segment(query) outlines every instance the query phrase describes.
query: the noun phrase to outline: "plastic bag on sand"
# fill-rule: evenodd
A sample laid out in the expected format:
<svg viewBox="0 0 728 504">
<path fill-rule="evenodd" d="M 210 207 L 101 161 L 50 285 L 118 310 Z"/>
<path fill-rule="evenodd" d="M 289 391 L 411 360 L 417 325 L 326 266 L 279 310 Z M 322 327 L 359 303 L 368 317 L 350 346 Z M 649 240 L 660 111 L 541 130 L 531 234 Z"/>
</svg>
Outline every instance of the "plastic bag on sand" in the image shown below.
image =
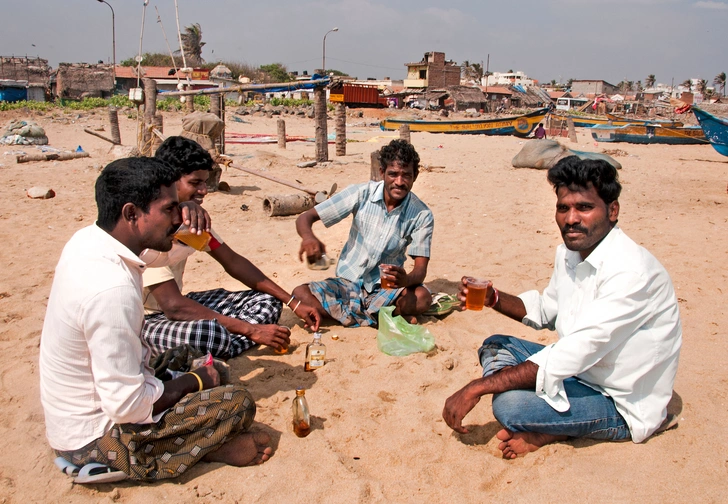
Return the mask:
<svg viewBox="0 0 728 504">
<path fill-rule="evenodd" d="M 395 306 L 384 307 L 379 310 L 377 339 L 378 347 L 381 351 L 389 355 L 398 356 L 403 356 L 418 352 L 429 352 L 435 347 L 435 339 L 428 329 L 422 326 L 409 324 L 400 316 L 392 316 Z"/>
</svg>

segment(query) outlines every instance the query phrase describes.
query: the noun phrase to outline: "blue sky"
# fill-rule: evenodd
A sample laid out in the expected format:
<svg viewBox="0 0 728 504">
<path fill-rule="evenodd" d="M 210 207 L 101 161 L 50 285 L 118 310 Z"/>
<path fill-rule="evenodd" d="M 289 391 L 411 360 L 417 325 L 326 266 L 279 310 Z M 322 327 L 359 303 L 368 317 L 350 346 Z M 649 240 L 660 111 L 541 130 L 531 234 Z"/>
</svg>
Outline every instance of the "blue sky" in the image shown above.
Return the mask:
<svg viewBox="0 0 728 504">
<path fill-rule="evenodd" d="M 405 77 L 405 62 L 419 61 L 427 51 L 441 51 L 460 64 L 465 60 L 485 62 L 490 53 L 490 71 L 520 70 L 541 81 L 576 79 L 604 79 L 615 84 L 622 80 L 643 81 L 648 74 L 655 74 L 658 82 L 669 84 L 691 78 L 705 78 L 711 83 L 715 75 L 728 69 L 728 0 L 558 0 L 484 1 L 451 0 L 447 3 L 428 0 L 322 0 L 314 1 L 178 0 L 181 26 L 200 23 L 206 44 L 202 55 L 207 61 L 230 60 L 256 65 L 279 62 L 298 72 L 320 67 L 323 35 L 334 26 L 340 29 L 326 38 L 327 66 L 362 78 Z M 95 0 L 0 0 L 4 27 L 0 32 L 0 55 L 25 55 L 45 57 L 54 68 L 59 62 L 82 62 L 111 61 L 111 10 Z M 115 9 L 117 61 L 134 56 L 138 50 L 144 0 L 107 0 Z M 173 49 L 177 47 L 174 0 L 151 0 L 147 8 L 143 44 L 143 52 L 167 52 L 155 5 Z"/>
</svg>

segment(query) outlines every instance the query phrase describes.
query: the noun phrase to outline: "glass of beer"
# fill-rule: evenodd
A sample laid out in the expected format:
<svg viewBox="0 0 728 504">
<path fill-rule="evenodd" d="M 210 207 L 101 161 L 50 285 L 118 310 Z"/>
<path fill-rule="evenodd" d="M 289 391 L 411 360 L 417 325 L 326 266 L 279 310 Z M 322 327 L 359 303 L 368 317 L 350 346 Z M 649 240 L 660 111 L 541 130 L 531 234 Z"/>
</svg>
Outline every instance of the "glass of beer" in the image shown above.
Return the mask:
<svg viewBox="0 0 728 504">
<path fill-rule="evenodd" d="M 395 289 L 394 284 L 389 280 L 384 278 L 383 274 L 388 274 L 391 265 L 387 264 L 379 264 L 381 288 L 384 289 Z"/>
<path fill-rule="evenodd" d="M 194 248 L 199 251 L 205 250 L 212 237 L 210 233 L 204 230 L 200 235 L 190 233 L 189 226 L 182 224 L 175 233 L 174 238 L 180 242 L 184 243 L 184 244 Z"/>
<path fill-rule="evenodd" d="M 487 280 L 470 277 L 467 280 L 466 309 L 468 310 L 481 311 L 484 307 L 486 291 L 489 281 Z"/>
</svg>

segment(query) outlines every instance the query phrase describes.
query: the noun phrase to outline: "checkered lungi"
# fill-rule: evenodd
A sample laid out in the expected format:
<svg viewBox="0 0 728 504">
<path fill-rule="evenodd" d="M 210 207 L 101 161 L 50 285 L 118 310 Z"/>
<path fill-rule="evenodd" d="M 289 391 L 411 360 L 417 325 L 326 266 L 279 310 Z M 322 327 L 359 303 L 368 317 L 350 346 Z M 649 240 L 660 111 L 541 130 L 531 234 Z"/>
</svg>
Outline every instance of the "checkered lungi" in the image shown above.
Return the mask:
<svg viewBox="0 0 728 504">
<path fill-rule="evenodd" d="M 381 289 L 377 283 L 374 291 L 370 293 L 365 290 L 362 281 L 353 282 L 340 277 L 335 277 L 320 281 L 312 282 L 308 284 L 310 291 L 318 300 L 329 315 L 343 325 L 351 327 L 366 326 L 376 326 L 378 322 L 378 312 L 380 308 L 393 304 L 404 289 Z"/>
<path fill-rule="evenodd" d="M 133 480 L 151 481 L 177 477 L 199 461 L 207 454 L 217 449 L 237 434 L 246 431 L 252 423 L 256 412 L 256 407 L 253 398 L 243 385 L 233 384 L 187 394 L 156 423 L 148 424 L 114 424 L 107 433 L 78 450 L 68 451 L 55 450 L 57 455 L 80 467 L 91 462 L 101 463 L 123 471 Z"/>
<path fill-rule="evenodd" d="M 253 341 L 241 335 L 230 332 L 216 320 L 174 321 L 167 318 L 163 313 L 146 315 L 142 335 L 156 356 L 171 348 L 187 344 L 204 353 L 211 353 L 215 358 L 228 359 L 236 356 L 256 345 Z M 276 324 L 280 318 L 282 303 L 271 295 L 254 290 L 231 292 L 221 289 L 190 293 L 186 296 L 218 313 L 254 324 Z"/>
</svg>

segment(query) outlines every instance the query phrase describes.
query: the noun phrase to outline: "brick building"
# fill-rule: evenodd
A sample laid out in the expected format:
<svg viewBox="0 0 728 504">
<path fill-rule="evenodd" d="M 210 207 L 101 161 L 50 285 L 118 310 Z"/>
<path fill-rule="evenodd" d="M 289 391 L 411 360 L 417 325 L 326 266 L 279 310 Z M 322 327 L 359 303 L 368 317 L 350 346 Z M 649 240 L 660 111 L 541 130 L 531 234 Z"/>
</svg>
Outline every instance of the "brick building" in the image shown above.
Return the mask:
<svg viewBox="0 0 728 504">
<path fill-rule="evenodd" d="M 445 53 L 439 52 L 426 52 L 421 62 L 404 64 L 408 67 L 407 77 L 404 81 L 405 88 L 444 88 L 450 86 L 460 86 L 461 67 L 451 60 L 445 60 Z"/>
</svg>

